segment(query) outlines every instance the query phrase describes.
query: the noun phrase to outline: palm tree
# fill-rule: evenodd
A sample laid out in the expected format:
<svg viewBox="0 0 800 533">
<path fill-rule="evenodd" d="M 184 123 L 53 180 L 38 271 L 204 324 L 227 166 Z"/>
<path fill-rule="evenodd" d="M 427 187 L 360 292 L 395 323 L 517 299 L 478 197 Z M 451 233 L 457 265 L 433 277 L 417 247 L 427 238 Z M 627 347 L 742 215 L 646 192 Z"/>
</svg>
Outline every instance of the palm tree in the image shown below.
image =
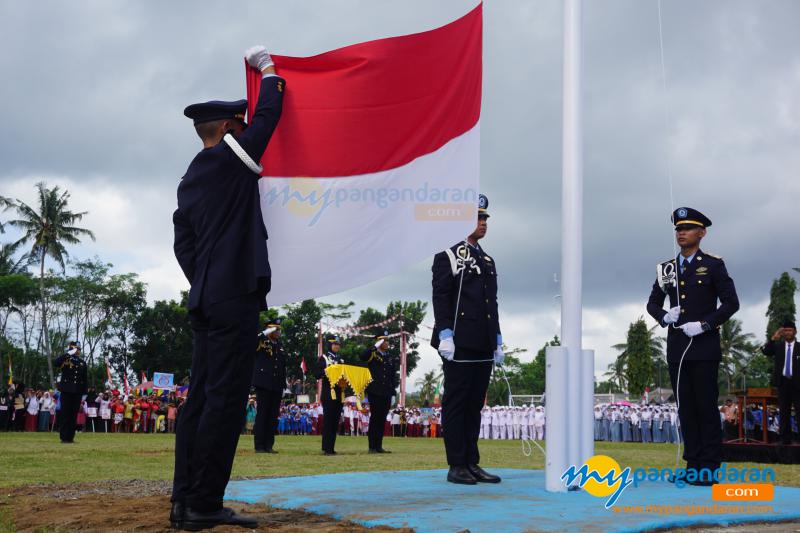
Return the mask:
<svg viewBox="0 0 800 533">
<path fill-rule="evenodd" d="M 656 335 L 659 325 L 655 325 L 648 330 L 648 339 L 649 347 L 653 363 L 653 368 L 655 383 L 659 388 L 662 386 L 661 374 L 668 369 L 664 356 L 664 337 Z M 627 365 L 627 343 L 623 342 L 612 346 L 612 348 L 620 352 L 618 360 L 608 366 L 608 371 L 604 374 L 611 382 L 615 383 L 623 390 L 625 366 Z M 618 377 L 616 372 L 620 372 Z"/>
<path fill-rule="evenodd" d="M 731 394 L 731 382 L 740 370 L 746 366 L 752 354 L 752 349 L 751 340 L 754 336 L 752 333 L 742 333 L 742 322 L 737 319 L 730 319 L 722 325 L 720 332 L 720 343 L 722 355 L 721 367 L 727 379 L 727 393 Z"/>
<path fill-rule="evenodd" d="M 39 283 L 41 304 L 42 329 L 44 340 L 43 344 L 48 364 L 49 376 L 52 386 L 55 386 L 52 363 L 52 356 L 47 321 L 44 276 L 45 278 L 45 260 L 48 255 L 59 264 L 63 271 L 65 267 L 65 259 L 68 255 L 64 244 L 79 244 L 81 236 L 87 236 L 94 240 L 94 234 L 89 230 L 73 225 L 82 219 L 87 212 L 76 213 L 68 210 L 68 201 L 70 194 L 66 190 L 62 192 L 58 186 L 48 189 L 43 181 L 36 184 L 38 192 L 38 211 L 18 199 L 14 204 L 18 218 L 7 223 L 22 230 L 24 235 L 14 244 L 19 245 L 31 243 L 30 257 L 39 261 L 40 273 Z"/>
<path fill-rule="evenodd" d="M 432 369 L 432 371 L 425 373 L 423 377 L 416 380 L 416 385 L 420 387 L 419 395 L 422 402 L 428 401 L 429 403 L 433 401 L 435 392 L 441 378 L 441 375 L 437 375 L 436 371 Z"/>
<path fill-rule="evenodd" d="M 0 246 L 0 276 L 15 274 L 21 274 L 26 271 L 26 267 L 29 263 L 29 254 L 22 254 L 18 259 L 14 259 L 14 255 L 19 247 L 19 243 L 5 243 Z"/>
<path fill-rule="evenodd" d="M 612 384 L 621 391 L 627 390 L 625 376 L 627 360 L 627 354 L 624 350 L 616 359 L 614 362 L 608 365 L 607 370 L 604 375 L 608 382 Z"/>
</svg>

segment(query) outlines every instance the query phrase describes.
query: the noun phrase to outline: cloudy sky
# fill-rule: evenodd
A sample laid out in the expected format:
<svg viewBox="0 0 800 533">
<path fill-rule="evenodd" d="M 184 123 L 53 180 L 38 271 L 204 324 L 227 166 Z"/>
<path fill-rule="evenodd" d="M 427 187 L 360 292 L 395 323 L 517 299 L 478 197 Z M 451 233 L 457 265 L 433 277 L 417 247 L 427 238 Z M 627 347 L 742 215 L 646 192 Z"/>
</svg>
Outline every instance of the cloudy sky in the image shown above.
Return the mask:
<svg viewBox="0 0 800 533">
<path fill-rule="evenodd" d="M 667 88 L 662 89 L 656 0 L 587 1 L 584 12 L 585 208 L 584 347 L 596 349 L 596 373 L 601 374 L 615 355 L 609 346 L 623 340 L 628 324 L 642 315 L 657 263 L 673 254 L 668 167 L 673 175 L 675 204 L 699 208 L 714 221 L 703 248 L 723 256 L 739 292 L 745 329 L 763 337 L 769 285 L 780 273 L 800 264 L 797 248 L 800 153 L 800 78 L 800 2 L 662 1 Z M 135 271 L 148 283 L 150 299 L 175 298 L 187 285 L 172 255 L 172 215 L 177 182 L 200 145 L 182 109 L 195 101 L 244 97 L 242 50 L 260 42 L 276 53 L 305 56 L 362 41 L 432 29 L 458 18 L 476 4 L 475 0 L 329 0 L 240 2 L 226 13 L 217 2 L 23 2 L 0 0 L 0 98 L 5 123 L 0 134 L 0 194 L 31 202 L 37 180 L 70 189 L 73 209 L 90 211 L 84 222 L 98 237 L 70 251 L 77 258 L 100 256 L 121 272 Z M 560 218 L 562 11 L 558 0 L 489 0 L 484 7 L 484 101 L 482 113 L 481 188 L 490 197 L 492 217 L 484 248 L 496 258 L 500 277 L 501 324 L 507 344 L 535 351 L 559 330 Z M 325 300 L 382 308 L 391 299 L 430 299 L 430 265 L 428 261 L 393 276 Z M 411 382 L 439 362 L 432 349 L 426 349 Z"/>
</svg>

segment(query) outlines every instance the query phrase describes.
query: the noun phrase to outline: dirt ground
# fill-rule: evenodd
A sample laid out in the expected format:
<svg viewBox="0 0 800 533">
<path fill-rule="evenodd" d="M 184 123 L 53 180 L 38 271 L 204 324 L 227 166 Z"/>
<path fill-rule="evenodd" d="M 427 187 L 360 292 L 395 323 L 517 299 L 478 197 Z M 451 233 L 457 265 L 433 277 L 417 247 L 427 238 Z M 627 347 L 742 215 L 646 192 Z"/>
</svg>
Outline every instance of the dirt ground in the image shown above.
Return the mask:
<svg viewBox="0 0 800 533">
<path fill-rule="evenodd" d="M 13 524 L 11 531 L 60 532 L 133 532 L 162 533 L 171 532 L 168 519 L 170 508 L 169 498 L 170 483 L 161 481 L 127 481 L 123 482 L 105 482 L 66 486 L 41 485 L 0 490 L 0 514 L 6 514 L 6 520 L 0 523 L 0 533 Z M 371 531 L 388 531 L 409 533 L 412 531 L 380 527 L 368 528 L 349 522 L 338 521 L 332 518 L 298 511 L 288 511 L 268 508 L 263 505 L 251 505 L 233 502 L 229 505 L 236 510 L 256 517 L 260 521 L 259 532 L 299 533 L 304 532 L 333 533 L 357 533 Z M 242 528 L 221 526 L 213 529 L 214 532 L 244 532 Z"/>
</svg>

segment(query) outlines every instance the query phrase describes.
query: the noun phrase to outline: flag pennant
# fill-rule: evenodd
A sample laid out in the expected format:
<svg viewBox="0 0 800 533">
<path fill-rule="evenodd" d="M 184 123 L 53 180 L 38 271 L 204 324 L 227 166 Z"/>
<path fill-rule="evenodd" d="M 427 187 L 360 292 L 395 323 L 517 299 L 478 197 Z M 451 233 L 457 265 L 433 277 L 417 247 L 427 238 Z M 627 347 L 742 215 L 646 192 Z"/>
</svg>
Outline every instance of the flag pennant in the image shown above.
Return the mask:
<svg viewBox="0 0 800 533">
<path fill-rule="evenodd" d="M 310 57 L 273 56 L 277 73 L 286 80 L 282 117 L 261 160 L 263 178 L 259 182 L 262 212 L 268 232 L 273 284 L 269 299 L 271 306 L 337 293 L 378 279 L 421 261 L 465 238 L 476 227 L 479 180 L 480 122 L 482 71 L 482 4 L 446 26 L 419 33 L 356 44 Z M 252 117 L 260 88 L 261 72 L 247 67 L 248 107 Z"/>
</svg>

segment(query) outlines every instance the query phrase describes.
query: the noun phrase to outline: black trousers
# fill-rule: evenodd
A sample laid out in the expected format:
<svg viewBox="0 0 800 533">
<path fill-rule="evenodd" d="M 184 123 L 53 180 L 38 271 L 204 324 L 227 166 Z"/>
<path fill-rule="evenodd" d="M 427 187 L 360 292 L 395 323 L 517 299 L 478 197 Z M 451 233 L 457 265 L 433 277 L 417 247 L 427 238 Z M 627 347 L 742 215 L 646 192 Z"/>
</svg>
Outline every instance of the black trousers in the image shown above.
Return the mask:
<svg viewBox="0 0 800 533">
<path fill-rule="evenodd" d="M 82 394 L 66 392 L 61 392 L 60 399 L 61 407 L 57 414 L 60 421 L 60 440 L 63 442 L 69 442 L 73 441 L 75 435 L 77 414 L 81 403 Z"/>
<path fill-rule="evenodd" d="M 484 404 L 493 365 L 492 361 L 482 362 L 453 362 L 444 360 L 444 394 L 442 398 L 442 422 L 447 461 L 450 466 L 460 466 L 479 463 L 478 439 L 480 432 L 481 410 Z M 485 357 L 478 357 L 478 359 L 490 359 L 493 354 L 487 353 Z"/>
<path fill-rule="evenodd" d="M 368 397 L 370 408 L 370 418 L 368 432 L 368 449 L 381 450 L 384 433 L 385 420 L 389 410 L 389 406 L 391 399 L 390 397 L 368 393 Z"/>
<path fill-rule="evenodd" d="M 190 312 L 194 338 L 189 395 L 179 415 L 176 434 L 174 476 L 172 502 L 183 502 L 192 509 L 205 512 L 221 509 L 225 488 L 229 480 L 240 432 L 244 421 L 246 404 L 251 382 L 259 327 L 259 298 L 255 292 L 213 304 L 203 303 L 200 308 Z"/>
<path fill-rule="evenodd" d="M 254 445 L 256 450 L 269 450 L 273 448 L 274 444 L 282 395 L 282 390 L 276 391 L 256 388 L 257 404 L 256 416 L 254 426 Z"/>
<path fill-rule="evenodd" d="M 324 379 L 321 392 L 323 411 L 322 450 L 324 452 L 334 452 L 335 443 L 341 417 L 342 409 L 341 392 L 337 386 L 335 390 L 336 399 L 331 398 L 331 390 L 326 378 Z"/>
<path fill-rule="evenodd" d="M 778 390 L 778 398 L 780 417 L 780 433 L 782 444 L 791 444 L 792 439 L 791 418 L 791 410 L 793 405 L 797 416 L 800 421 L 800 387 L 794 384 L 792 380 L 781 375 Z"/>
<path fill-rule="evenodd" d="M 669 362 L 669 371 L 674 393 L 679 403 L 679 414 L 684 443 L 684 458 L 687 463 L 686 467 L 699 469 L 708 468 L 712 472 L 720 466 L 722 455 L 722 436 L 720 414 L 717 404 L 718 400 L 718 375 L 719 361 L 684 361 L 680 373 L 680 388 L 677 389 L 678 363 Z"/>
</svg>

